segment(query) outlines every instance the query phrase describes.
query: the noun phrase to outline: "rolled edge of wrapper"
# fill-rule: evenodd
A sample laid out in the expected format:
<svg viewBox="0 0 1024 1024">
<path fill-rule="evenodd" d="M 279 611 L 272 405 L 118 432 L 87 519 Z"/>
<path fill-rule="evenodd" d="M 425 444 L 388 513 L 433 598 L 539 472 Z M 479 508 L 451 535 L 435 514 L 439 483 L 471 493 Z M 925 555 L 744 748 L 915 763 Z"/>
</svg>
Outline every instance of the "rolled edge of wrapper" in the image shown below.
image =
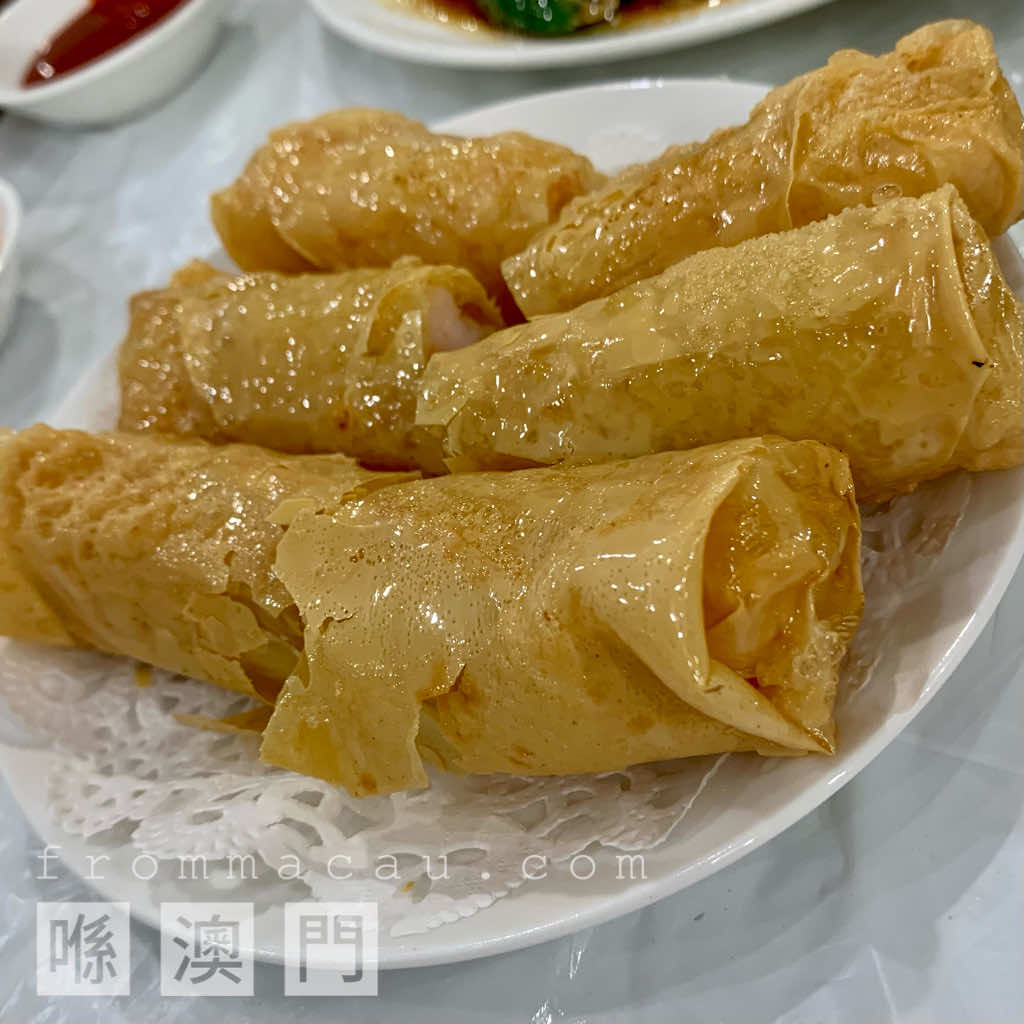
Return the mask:
<svg viewBox="0 0 1024 1024">
<path fill-rule="evenodd" d="M 834 703 L 838 682 L 838 654 L 844 654 L 859 622 L 864 605 L 860 561 L 860 519 L 849 462 L 841 451 L 816 441 L 795 442 L 768 435 L 748 443 L 774 452 L 766 473 L 751 460 L 738 471 L 727 492 L 706 522 L 700 548 L 700 571 L 705 592 L 722 588 L 723 581 L 707 559 L 707 554 L 727 538 L 726 549 L 742 544 L 741 537 L 750 528 L 745 517 L 731 522 L 725 510 L 730 498 L 754 479 L 753 490 L 762 492 L 761 505 L 770 507 L 763 494 L 773 479 L 787 487 L 791 501 L 781 512 L 801 507 L 799 495 L 813 477 L 818 493 L 830 493 L 835 499 L 834 513 L 842 534 L 833 539 L 829 563 L 799 577 L 772 574 L 774 586 L 761 586 L 759 595 L 762 606 L 769 607 L 783 591 L 795 585 L 807 587 L 804 604 L 790 624 L 806 630 L 801 647 L 792 651 L 784 688 L 769 696 L 754 683 L 717 656 L 717 635 L 728 628 L 728 618 L 711 624 L 703 617 L 705 671 L 694 680 L 681 670 L 671 651 L 650 635 L 644 622 L 625 608 L 623 615 L 613 606 L 603 611 L 602 620 L 649 666 L 662 683 L 689 706 L 711 718 L 756 739 L 755 749 L 763 753 L 834 753 L 835 745 Z M 744 444 L 743 440 L 705 447 L 723 449 Z M 842 616 L 834 615 L 837 594 L 841 594 Z M 766 677 L 778 676 L 762 657 Z M 769 642 L 769 650 L 785 642 L 778 635 Z"/>
<path fill-rule="evenodd" d="M 1024 372 L 1022 368 L 1022 347 L 1024 343 L 1024 305 L 1009 285 L 987 235 L 952 185 L 947 187 L 950 228 L 961 284 L 974 328 L 987 355 L 987 365 L 978 368 L 983 377 L 956 453 L 961 467 L 973 471 L 1006 469 L 1020 465 L 1024 457 Z"/>
<path fill-rule="evenodd" d="M 969 214 L 978 220 L 990 236 L 1002 234 L 1024 214 L 1024 116 L 1017 96 L 1000 67 L 992 32 L 987 27 L 969 19 L 952 18 L 925 25 L 899 39 L 892 50 L 908 65 L 923 70 L 946 63 L 959 63 L 976 68 L 987 76 L 988 91 L 991 97 L 990 113 L 1000 127 L 989 142 L 996 158 L 995 163 L 1003 162 L 1008 187 L 1000 189 L 993 187 L 988 196 L 973 196 L 980 206 Z M 1005 201 L 996 208 L 983 209 L 980 204 L 998 195 Z M 948 181 L 957 185 L 956 174 L 951 174 Z"/>
<path fill-rule="evenodd" d="M 317 270 L 316 266 L 288 244 L 278 231 L 266 202 L 266 195 L 270 188 L 270 178 L 262 162 L 272 158 L 265 147 L 253 154 L 240 176 L 231 184 L 210 195 L 209 210 L 212 224 L 229 256 L 245 271 L 256 271 L 270 268 L 287 273 L 300 273 Z"/>
<path fill-rule="evenodd" d="M 991 237 L 1003 233 L 1021 217 L 1024 200 L 1024 159 L 1022 155 L 1022 112 L 1017 96 L 1001 70 L 991 30 L 969 19 L 953 18 L 926 24 L 898 39 L 891 51 L 869 62 L 892 60 L 904 75 L 926 81 L 933 76 L 959 75 L 959 95 L 942 99 L 938 107 L 919 98 L 911 109 L 929 133 L 926 143 L 919 138 L 920 129 L 899 119 L 906 113 L 898 108 L 887 113 L 898 145 L 919 146 L 924 164 L 930 166 L 932 174 L 928 192 L 954 185 L 971 214 Z M 768 99 L 796 88 L 801 108 L 807 102 L 802 92 L 816 93 L 820 76 L 835 70 L 856 76 L 866 54 L 848 49 L 835 52 L 825 65 L 773 90 Z M 794 130 L 790 163 L 793 176 L 787 200 L 795 223 L 804 224 L 838 210 L 833 206 L 820 209 L 809 195 L 799 200 L 801 169 L 797 151 L 798 132 Z M 985 179 L 972 177 L 980 166 L 986 169 Z M 966 135 L 958 138 L 949 135 L 962 125 Z M 803 111 L 812 118 L 816 108 Z M 915 189 L 910 196 L 927 195 Z M 878 182 L 884 192 L 887 184 Z M 802 207 L 810 199 L 810 208 Z"/>
</svg>

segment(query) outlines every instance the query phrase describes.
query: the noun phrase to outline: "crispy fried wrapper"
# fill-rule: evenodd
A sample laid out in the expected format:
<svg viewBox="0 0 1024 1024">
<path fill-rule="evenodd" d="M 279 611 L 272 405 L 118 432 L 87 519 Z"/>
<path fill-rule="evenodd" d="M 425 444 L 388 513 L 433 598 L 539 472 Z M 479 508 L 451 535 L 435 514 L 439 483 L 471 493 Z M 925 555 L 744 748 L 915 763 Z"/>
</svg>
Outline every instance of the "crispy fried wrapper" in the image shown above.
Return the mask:
<svg viewBox="0 0 1024 1024">
<path fill-rule="evenodd" d="M 272 131 L 267 143 L 254 154 L 238 181 L 211 197 L 211 217 L 226 249 L 243 269 L 293 272 L 317 268 L 330 270 L 387 265 L 408 253 L 428 262 L 468 267 L 494 297 L 507 296 L 500 272 L 501 260 L 521 250 L 540 229 L 552 222 L 569 200 L 598 186 L 603 180 L 586 159 L 564 147 L 517 132 L 476 139 L 438 134 L 396 113 L 362 108 L 340 110 Z"/>
<path fill-rule="evenodd" d="M 29 642 L 63 646 L 74 646 L 74 641 L 61 622 L 58 616 L 31 582 L 18 567 L 15 554 L 11 547 L 9 536 L 0 519 L 0 628 L 0 635 L 12 635 Z M 0 427 L 0 461 L 16 436 L 13 430 Z"/>
<path fill-rule="evenodd" d="M 122 404 L 119 427 L 255 444 L 293 453 L 343 452 L 377 468 L 404 469 L 417 464 L 438 472 L 443 468 L 435 439 L 414 425 L 417 383 L 432 352 L 470 345 L 503 324 L 482 286 L 463 268 L 426 266 L 413 258 L 389 268 L 288 276 L 271 272 L 232 276 L 195 263 L 178 273 L 166 290 L 141 294 L 132 300 L 130 328 L 119 353 Z"/>
<path fill-rule="evenodd" d="M 1021 215 L 1022 139 L 1020 107 L 998 64 L 989 31 L 971 21 L 955 20 L 930 24 L 899 41 L 894 51 L 877 58 L 850 49 L 836 53 L 826 65 L 770 92 L 744 125 L 720 131 L 701 144 L 672 147 L 654 161 L 628 168 L 592 193 L 567 205 L 559 219 L 504 265 L 505 278 L 521 310 L 529 316 L 569 309 L 658 273 L 695 252 L 802 225 L 886 194 L 921 195 L 953 182 L 990 237 L 1002 232 Z"/>
<path fill-rule="evenodd" d="M 319 507 L 335 502 L 352 488 L 380 486 L 412 475 L 373 473 L 344 456 L 286 456 L 239 444 L 216 448 L 205 443 L 126 434 L 93 435 L 38 426 L 0 437 L 0 634 L 34 642 L 74 644 L 132 657 L 270 702 L 294 668 L 302 647 L 302 627 L 290 596 L 271 569 L 289 518 L 301 507 Z"/>
<path fill-rule="evenodd" d="M 554 314 L 496 333 L 472 349 L 435 356 L 423 380 L 417 421 L 439 433 L 452 469 L 511 468 L 585 458 L 637 455 L 768 433 L 831 443 L 849 455 L 859 499 L 880 501 L 955 468 L 977 470 L 1013 467 L 1022 460 L 1021 306 L 1003 276 L 987 239 L 950 185 L 925 197 L 854 209 L 803 228 L 697 254 L 657 276 L 563 314 Z"/>
<path fill-rule="evenodd" d="M 858 514 L 845 457 L 820 444 L 755 438 L 697 450 L 580 467 L 448 476 L 377 490 L 332 509 L 297 513 L 278 549 L 275 571 L 293 597 L 305 625 L 306 657 L 281 693 L 263 737 L 262 757 L 271 763 L 342 784 L 357 796 L 425 786 L 424 760 L 458 773 L 553 774 L 604 770 L 660 759 L 744 749 L 784 755 L 832 750 L 837 669 L 861 612 Z"/>
</svg>

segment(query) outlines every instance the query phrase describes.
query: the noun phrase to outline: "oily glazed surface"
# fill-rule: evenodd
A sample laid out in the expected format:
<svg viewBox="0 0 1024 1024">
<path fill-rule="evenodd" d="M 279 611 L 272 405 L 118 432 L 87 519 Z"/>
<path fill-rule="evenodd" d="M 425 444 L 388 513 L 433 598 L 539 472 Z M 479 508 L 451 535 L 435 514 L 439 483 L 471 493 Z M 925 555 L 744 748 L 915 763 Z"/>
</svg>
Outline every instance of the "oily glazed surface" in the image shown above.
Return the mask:
<svg viewBox="0 0 1024 1024">
<path fill-rule="evenodd" d="M 338 452 L 354 455 L 378 468 L 407 468 L 414 463 L 441 470 L 436 444 L 414 425 L 417 384 L 442 328 L 431 323 L 441 302 L 485 335 L 500 326 L 502 320 L 480 284 L 463 268 L 426 266 L 408 259 L 391 268 L 320 274 L 255 273 L 232 277 L 196 263 L 178 273 L 167 289 L 134 297 L 132 320 L 119 355 L 122 401 L 120 428 L 205 437 L 216 442 L 237 441 L 295 453 Z"/>
<path fill-rule="evenodd" d="M 1013 92 L 1000 71 L 989 31 L 968 21 L 945 21 L 925 27 L 899 41 L 892 52 L 876 58 L 856 51 L 838 51 L 828 64 L 770 92 L 743 125 L 719 131 L 703 143 L 672 147 L 654 161 L 628 168 L 595 191 L 567 205 L 559 219 L 504 265 L 505 278 L 519 307 L 529 316 L 569 309 L 661 271 L 694 252 L 801 225 L 853 206 L 872 202 L 878 194 L 918 196 L 951 182 L 958 188 L 971 211 L 991 236 L 1001 233 L 1020 216 L 1022 171 L 1021 112 Z"/>
<path fill-rule="evenodd" d="M 244 270 L 336 269 L 388 265 L 401 256 L 414 255 L 428 262 L 467 267 L 497 299 L 506 294 L 500 271 L 501 260 L 521 250 L 535 233 L 555 219 L 567 201 L 598 186 L 603 179 L 587 160 L 567 148 L 519 133 L 504 133 L 483 139 L 433 134 L 421 124 L 391 112 L 354 107 L 274 130 L 267 144 L 255 153 L 237 182 L 212 197 L 211 214 L 226 249 Z"/>
<path fill-rule="evenodd" d="M 346 785 L 356 795 L 425 785 L 423 758 L 459 772 L 560 773 L 601 770 L 649 760 L 742 749 L 792 753 L 832 749 L 832 705 L 838 665 L 860 613 L 859 521 L 845 458 L 822 445 L 769 440 L 748 441 L 591 466 L 449 476 L 382 489 L 329 510 L 299 512 L 279 547 L 275 571 L 292 594 L 305 624 L 306 659 L 280 696 L 263 741 L 264 760 Z"/>
<path fill-rule="evenodd" d="M 697 254 L 661 274 L 564 314 L 552 314 L 497 333 L 468 350 L 435 356 L 424 378 L 418 420 L 440 434 L 452 468 L 504 468 L 572 459 L 635 455 L 769 433 L 830 442 L 849 456 L 860 500 L 881 500 L 955 468 L 990 469 L 1016 466 L 1021 460 L 1021 307 L 1003 277 L 987 240 L 950 185 L 928 196 L 853 209 L 807 227 Z"/>
</svg>

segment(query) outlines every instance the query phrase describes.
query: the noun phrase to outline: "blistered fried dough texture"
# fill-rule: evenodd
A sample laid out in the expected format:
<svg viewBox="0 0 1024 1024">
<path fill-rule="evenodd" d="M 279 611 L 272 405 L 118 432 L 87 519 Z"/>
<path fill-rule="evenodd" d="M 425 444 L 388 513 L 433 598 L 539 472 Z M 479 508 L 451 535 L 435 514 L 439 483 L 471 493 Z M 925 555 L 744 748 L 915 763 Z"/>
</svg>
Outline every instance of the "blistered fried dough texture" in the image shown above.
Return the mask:
<svg viewBox="0 0 1024 1024">
<path fill-rule="evenodd" d="M 1022 455 L 1021 303 L 1008 287 L 985 234 L 949 185 L 932 194 L 851 210 L 799 229 L 697 254 L 657 276 L 563 314 L 552 314 L 496 333 L 470 350 L 435 355 L 423 380 L 417 421 L 437 432 L 452 469 L 499 469 L 609 456 L 632 456 L 769 433 L 830 443 L 849 455 L 859 499 L 882 500 L 956 468 L 993 469 L 1020 465 Z"/>
<path fill-rule="evenodd" d="M 95 435 L 35 426 L 0 441 L 0 633 L 35 642 L 68 642 L 134 658 L 271 701 L 294 667 L 303 643 L 301 625 L 291 597 L 271 569 L 289 515 L 302 505 L 323 506 L 352 488 L 409 476 L 371 473 L 344 456 L 282 456 L 254 447 L 235 445 L 216 448 L 200 441 L 175 441 L 157 436 L 121 434 Z M 25 607 L 44 609 L 44 629 L 26 624 Z"/>
<path fill-rule="evenodd" d="M 971 21 L 955 20 L 928 25 L 899 41 L 892 52 L 876 58 L 850 49 L 836 53 L 828 64 L 770 92 L 745 124 L 718 132 L 701 144 L 672 147 L 654 161 L 628 168 L 601 188 L 569 204 L 555 223 L 504 264 L 505 278 L 519 307 L 529 316 L 572 308 L 655 274 L 693 253 L 804 224 L 887 195 L 920 196 L 950 182 L 958 188 L 973 215 L 993 237 L 1021 216 L 1022 138 L 1020 106 L 999 67 L 989 31 Z"/>
<path fill-rule="evenodd" d="M 431 353 L 470 344 L 501 326 L 501 318 L 481 285 L 464 268 L 427 266 L 408 258 L 389 268 L 322 274 L 255 273 L 237 277 L 194 266 L 165 289 L 134 298 L 131 323 L 119 357 L 122 396 L 120 429 L 200 436 L 217 442 L 238 441 L 296 453 L 343 451 L 379 468 L 405 468 L 417 464 L 438 472 L 443 468 L 435 440 L 414 426 L 417 384 Z"/>
<path fill-rule="evenodd" d="M 354 496 L 336 509 L 299 511 L 278 549 L 275 571 L 293 597 L 305 626 L 305 659 L 278 699 L 261 748 L 266 761 L 345 785 L 354 794 L 384 793 L 425 785 L 424 759 L 454 772 L 540 774 L 598 771 L 658 759 L 739 750 L 787 754 L 831 751 L 837 669 L 860 614 L 859 522 L 847 464 L 842 454 L 813 442 L 752 439 L 697 450 L 580 467 L 445 476 Z"/>
<path fill-rule="evenodd" d="M 244 270 L 341 269 L 388 265 L 404 255 L 468 268 L 496 298 L 506 294 L 499 267 L 503 259 L 521 250 L 535 233 L 555 219 L 567 202 L 604 181 L 587 160 L 566 148 L 516 131 L 478 139 L 438 134 L 396 113 L 362 108 L 340 110 L 272 132 L 266 145 L 256 152 L 238 181 L 211 197 L 212 219 L 228 252 Z"/>
<path fill-rule="evenodd" d="M 71 647 L 74 642 L 54 612 L 18 566 L 18 561 L 4 529 L 0 527 L 0 616 L 0 635 L 14 636 L 29 642 Z M 5 459 L 5 452 L 15 436 L 14 431 L 0 427 L 0 460 Z"/>
</svg>

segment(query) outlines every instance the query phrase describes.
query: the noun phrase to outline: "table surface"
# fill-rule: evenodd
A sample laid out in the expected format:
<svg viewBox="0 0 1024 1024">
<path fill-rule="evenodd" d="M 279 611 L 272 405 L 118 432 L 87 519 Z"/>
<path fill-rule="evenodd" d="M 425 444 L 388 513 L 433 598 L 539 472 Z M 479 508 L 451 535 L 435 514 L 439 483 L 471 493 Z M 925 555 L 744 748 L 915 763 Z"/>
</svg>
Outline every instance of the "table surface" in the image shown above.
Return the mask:
<svg viewBox="0 0 1024 1024">
<path fill-rule="evenodd" d="M 90 897 L 85 886 L 70 879 L 42 891 L 33 859 L 40 845 L 0 785 L 0 1018 L 12 1022 L 215 1021 L 528 1021 L 877 1022 L 889 1020 L 996 1024 L 1022 1019 L 1024 994 L 1024 571 L 1019 572 L 991 623 L 943 691 L 903 736 L 835 798 L 758 852 L 687 891 L 613 923 L 528 950 L 469 964 L 384 974 L 379 998 L 346 1001 L 282 999 L 279 968 L 257 968 L 257 1000 L 164 1000 L 159 996 L 157 937 L 141 927 L 135 934 L 132 997 L 107 1004 L 41 1000 L 33 992 L 35 901 Z M 497 100 L 568 85 L 638 77 L 719 75 L 770 83 L 786 81 L 846 45 L 879 53 L 921 22 L 965 15 L 988 24 L 1013 87 L 1024 96 L 1024 7 L 1019 0 L 840 0 L 810 13 L 711 45 L 627 62 L 564 70 L 496 73 L 419 67 L 367 53 L 331 35 L 295 0 L 244 0 L 234 8 L 216 55 L 184 92 L 138 120 L 98 132 L 59 131 L 8 116 L 0 120 L 0 175 L 14 182 L 26 205 L 22 293 L 12 334 L 0 350 L 0 423 L 16 427 L 47 416 L 89 365 L 117 341 L 126 295 L 163 281 L 174 266 L 215 246 L 204 210 L 206 192 L 230 179 L 269 126 L 341 105 L 389 106 L 428 122 Z"/>
</svg>

